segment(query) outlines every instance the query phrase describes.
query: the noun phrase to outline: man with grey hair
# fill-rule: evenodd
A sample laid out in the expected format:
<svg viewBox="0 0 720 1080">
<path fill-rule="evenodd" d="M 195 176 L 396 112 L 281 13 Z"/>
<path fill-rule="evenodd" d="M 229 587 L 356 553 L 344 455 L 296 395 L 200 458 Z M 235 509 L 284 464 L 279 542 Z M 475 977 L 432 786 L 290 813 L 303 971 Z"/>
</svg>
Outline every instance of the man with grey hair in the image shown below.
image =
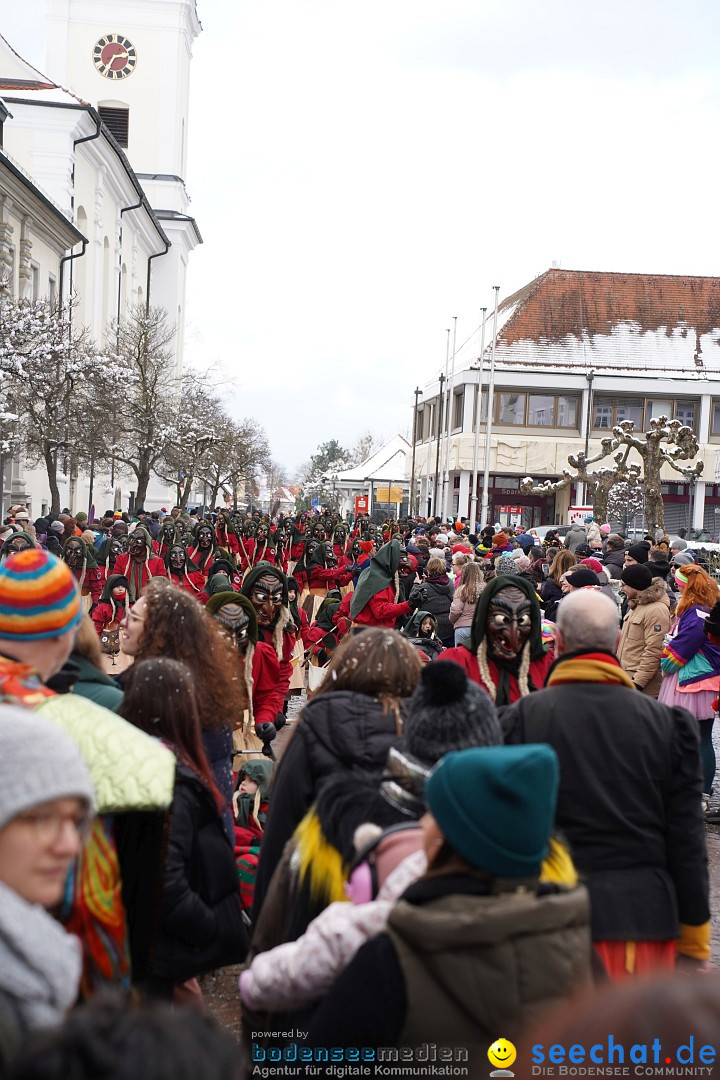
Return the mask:
<svg viewBox="0 0 720 1080">
<path fill-rule="evenodd" d="M 542 691 L 528 695 L 505 710 L 502 720 L 507 743 L 548 743 L 556 751 L 561 766 L 555 828 L 568 841 L 576 867 L 586 881 L 591 895 L 593 942 L 609 976 L 671 969 L 676 963 L 695 968 L 709 965 L 710 943 L 707 858 L 701 801 L 702 791 L 696 722 L 685 709 L 665 706 L 637 691 L 615 656 L 619 636 L 616 607 L 606 596 L 592 589 L 570 593 L 560 604 L 556 636 L 556 659 Z"/>
</svg>

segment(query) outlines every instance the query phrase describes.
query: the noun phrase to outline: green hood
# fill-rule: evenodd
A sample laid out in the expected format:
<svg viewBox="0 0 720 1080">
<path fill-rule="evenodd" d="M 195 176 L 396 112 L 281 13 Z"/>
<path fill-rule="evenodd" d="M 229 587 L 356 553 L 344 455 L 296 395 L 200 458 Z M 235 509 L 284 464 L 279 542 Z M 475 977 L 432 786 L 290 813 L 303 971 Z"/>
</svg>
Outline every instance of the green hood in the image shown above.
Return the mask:
<svg viewBox="0 0 720 1080">
<path fill-rule="evenodd" d="M 340 605 L 342 599 L 339 590 L 331 590 L 323 600 L 319 608 L 314 624 L 324 630 L 329 631 L 335 629 L 332 620 Z"/>
<path fill-rule="evenodd" d="M 248 638 L 253 645 L 258 642 L 258 628 L 256 612 L 250 600 L 242 594 L 232 591 L 230 592 L 220 592 L 212 595 L 205 606 L 205 610 L 212 616 L 226 604 L 234 603 L 242 607 L 249 617 L 249 622 L 247 630 Z"/>
<path fill-rule="evenodd" d="M 253 586 L 260 577 L 267 575 L 272 575 L 276 577 L 284 587 L 283 596 L 283 606 L 287 607 L 287 578 L 283 571 L 278 567 L 269 562 L 263 560 L 250 569 L 244 577 L 241 589 L 241 594 L 248 597 Z"/>
<path fill-rule="evenodd" d="M 505 575 L 491 580 L 482 591 L 476 605 L 470 637 L 461 644 L 475 654 L 486 633 L 486 623 L 489 605 L 494 596 L 504 588 L 513 587 L 520 589 L 531 600 L 531 617 L 530 654 L 531 660 L 541 659 L 545 654 L 541 630 L 541 611 L 534 585 L 529 581 L 516 575 Z"/>
<path fill-rule="evenodd" d="M 428 617 L 432 619 L 434 624 L 433 634 L 436 634 L 437 628 L 437 618 L 431 612 L 424 610 L 416 610 L 413 614 L 402 628 L 403 635 L 412 638 L 420 638 L 420 627 L 423 620 Z"/>
<path fill-rule="evenodd" d="M 370 561 L 369 565 L 361 574 L 351 600 L 350 613 L 353 620 L 360 613 L 377 593 L 395 584 L 395 575 L 398 571 L 401 558 L 401 551 L 399 539 L 394 539 L 380 548 Z"/>
<path fill-rule="evenodd" d="M 87 544 L 79 537 L 70 537 L 62 544 L 63 558 L 67 547 L 72 541 L 78 541 L 83 545 L 85 566 L 87 568 L 96 568 L 98 564 L 97 563 L 94 552 L 89 549 Z M 11 540 L 17 538 L 15 537 L 10 538 Z"/>
<path fill-rule="evenodd" d="M 19 538 L 23 538 L 28 541 L 33 549 L 36 547 L 36 542 L 29 534 L 23 531 L 14 531 L 0 547 L 0 559 L 3 559 L 7 557 L 9 552 L 9 544 L 18 539 Z"/>
</svg>

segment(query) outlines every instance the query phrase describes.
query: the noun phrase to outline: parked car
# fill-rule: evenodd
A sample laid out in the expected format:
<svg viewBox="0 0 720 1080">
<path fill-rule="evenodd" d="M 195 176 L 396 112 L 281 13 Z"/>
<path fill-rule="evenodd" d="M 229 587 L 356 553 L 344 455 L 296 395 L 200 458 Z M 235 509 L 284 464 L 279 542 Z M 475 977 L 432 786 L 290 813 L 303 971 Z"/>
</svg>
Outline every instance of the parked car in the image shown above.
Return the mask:
<svg viewBox="0 0 720 1080">
<path fill-rule="evenodd" d="M 541 526 L 533 527 L 533 531 L 539 540 L 543 542 L 548 532 L 555 531 L 559 537 L 565 537 L 570 529 L 570 526 L 560 526 L 545 525 Z"/>
</svg>

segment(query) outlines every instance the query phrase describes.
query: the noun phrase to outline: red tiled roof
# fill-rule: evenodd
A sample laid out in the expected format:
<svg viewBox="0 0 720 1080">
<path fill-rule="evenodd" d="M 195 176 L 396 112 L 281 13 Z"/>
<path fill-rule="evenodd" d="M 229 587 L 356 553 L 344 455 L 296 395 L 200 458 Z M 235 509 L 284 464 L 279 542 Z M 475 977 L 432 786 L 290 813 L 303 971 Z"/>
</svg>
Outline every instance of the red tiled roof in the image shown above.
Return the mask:
<svg viewBox="0 0 720 1080">
<path fill-rule="evenodd" d="M 654 371 L 683 369 L 698 374 L 711 365 L 717 372 L 720 364 L 720 278 L 562 270 L 552 268 L 502 302 L 499 307 L 498 360 L 504 363 L 558 364 L 565 363 L 607 367 L 647 367 Z"/>
</svg>

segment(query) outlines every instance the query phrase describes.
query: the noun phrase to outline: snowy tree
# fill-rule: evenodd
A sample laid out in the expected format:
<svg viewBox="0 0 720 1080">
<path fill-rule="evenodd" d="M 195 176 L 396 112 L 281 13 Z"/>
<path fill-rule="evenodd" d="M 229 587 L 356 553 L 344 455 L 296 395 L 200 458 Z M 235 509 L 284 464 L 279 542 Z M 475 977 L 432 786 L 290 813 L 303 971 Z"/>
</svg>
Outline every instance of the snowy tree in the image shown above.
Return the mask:
<svg viewBox="0 0 720 1080">
<path fill-rule="evenodd" d="M 166 431 L 166 437 L 161 461 L 154 466 L 156 474 L 167 483 L 176 487 L 178 506 L 185 510 L 196 479 L 207 464 L 218 435 L 217 430 L 223 415 L 221 401 L 203 385 L 198 372 L 188 370 L 183 377 L 180 394 L 174 399 L 174 415 Z"/>
<path fill-rule="evenodd" d="M 215 439 L 198 468 L 198 476 L 209 489 L 208 505 L 215 506 L 221 493 L 227 493 L 232 499 L 235 508 L 241 502 L 246 489 L 251 490 L 256 476 L 267 467 L 270 459 L 270 450 L 264 429 L 253 420 L 247 418 L 241 421 L 236 421 L 221 413 L 215 426 Z"/>
<path fill-rule="evenodd" d="M 119 389 L 108 402 L 108 420 L 109 452 L 117 462 L 136 478 L 135 506 L 143 507 L 152 472 L 159 466 L 177 434 L 178 409 L 181 405 L 181 384 L 175 373 L 173 342 L 174 334 L 166 313 L 161 308 L 152 308 L 148 313 L 142 305 L 133 309 L 128 317 L 112 328 L 117 345 L 117 362 L 121 375 Z"/>
<path fill-rule="evenodd" d="M 106 383 L 116 374 L 114 362 L 95 348 L 86 333 L 72 318 L 72 307 L 62 312 L 52 308 L 48 300 L 14 300 L 0 282 L 0 413 L 5 413 L 6 429 L 2 436 L 8 455 L 23 449 L 31 461 L 42 461 L 47 473 L 53 513 L 60 510 L 58 474 L 70 454 L 84 455 L 86 444 L 82 434 Z"/>
<path fill-rule="evenodd" d="M 638 478 L 632 482 L 628 481 L 619 482 L 612 487 L 608 495 L 606 520 L 620 523 L 622 535 L 626 535 L 629 523 L 638 515 L 644 512 L 644 492 Z"/>
<path fill-rule="evenodd" d="M 669 420 L 662 416 L 651 420 L 649 430 L 643 434 L 635 434 L 633 421 L 625 421 L 613 428 L 613 436 L 629 450 L 633 450 L 641 457 L 645 511 L 645 526 L 651 534 L 660 529 L 664 529 L 664 509 L 661 486 L 661 471 L 664 465 L 669 466 L 682 477 L 686 483 L 692 484 L 702 475 L 704 464 L 701 460 L 688 467 L 678 463 L 695 458 L 699 449 L 698 439 L 692 429 L 675 420 Z"/>
<path fill-rule="evenodd" d="M 302 484 L 302 491 L 296 503 L 298 511 L 309 510 L 313 500 L 317 499 L 321 505 L 332 505 L 334 494 L 332 476 L 349 468 L 355 463 L 352 454 L 333 439 L 320 445 L 316 454 L 311 457 L 310 461 L 299 470 L 298 477 Z"/>
</svg>

